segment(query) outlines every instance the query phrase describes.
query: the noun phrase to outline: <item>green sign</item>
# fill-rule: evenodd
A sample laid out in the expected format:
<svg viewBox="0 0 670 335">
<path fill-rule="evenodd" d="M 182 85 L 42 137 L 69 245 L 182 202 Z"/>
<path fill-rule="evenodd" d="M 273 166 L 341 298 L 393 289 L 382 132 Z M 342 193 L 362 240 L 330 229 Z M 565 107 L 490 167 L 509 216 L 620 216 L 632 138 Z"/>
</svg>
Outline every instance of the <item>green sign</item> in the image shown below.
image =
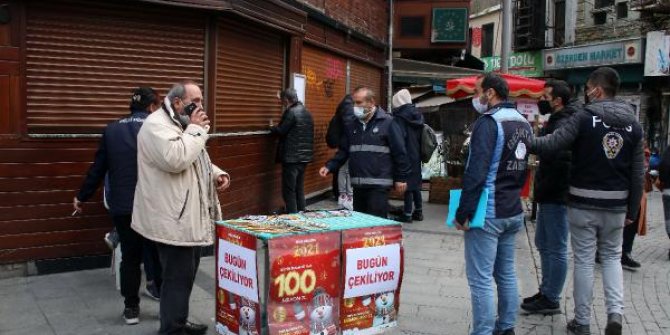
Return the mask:
<svg viewBox="0 0 670 335">
<path fill-rule="evenodd" d="M 468 23 L 468 12 L 467 8 L 433 8 L 433 14 L 432 25 L 431 42 L 449 42 L 464 43 L 467 41 Z"/>
<path fill-rule="evenodd" d="M 508 63 L 509 73 L 529 77 L 540 77 L 544 76 L 543 69 L 543 63 L 542 54 L 539 52 L 513 52 L 508 59 Z M 501 66 L 500 63 L 500 56 L 496 56 L 492 57 L 484 57 L 480 59 L 485 63 L 485 72 L 499 71 Z"/>
</svg>

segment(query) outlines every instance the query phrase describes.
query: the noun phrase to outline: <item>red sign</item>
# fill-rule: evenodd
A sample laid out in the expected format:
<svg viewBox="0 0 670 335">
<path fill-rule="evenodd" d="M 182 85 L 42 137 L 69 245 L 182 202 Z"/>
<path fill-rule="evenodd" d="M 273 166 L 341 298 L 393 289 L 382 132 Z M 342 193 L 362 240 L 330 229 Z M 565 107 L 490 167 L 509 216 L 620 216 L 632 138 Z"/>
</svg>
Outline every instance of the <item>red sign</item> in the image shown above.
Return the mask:
<svg viewBox="0 0 670 335">
<path fill-rule="evenodd" d="M 218 334 L 238 334 L 257 335 L 261 333 L 261 322 L 260 305 L 249 299 L 235 294 L 223 288 L 221 281 L 231 277 L 222 274 L 226 272 L 219 268 L 221 274 L 217 276 L 216 317 L 216 329 Z M 256 238 L 252 235 L 222 226 L 217 226 L 217 250 L 220 250 L 222 245 L 229 243 L 248 249 L 255 252 L 256 248 Z M 221 262 L 226 263 L 221 252 L 217 252 L 217 265 Z M 246 261 L 245 267 L 257 267 L 257 263 L 250 264 Z M 258 278 L 253 278 L 256 282 Z"/>
<path fill-rule="evenodd" d="M 473 47 L 479 47 L 481 46 L 482 38 L 482 31 L 481 27 L 474 27 L 476 28 L 472 28 L 472 40 L 471 42 Z"/>
<path fill-rule="evenodd" d="M 400 280 L 397 288 L 392 291 L 380 292 L 370 295 L 342 299 L 340 324 L 343 334 L 354 334 L 365 329 L 374 328 L 384 328 L 396 325 L 399 305 L 400 284 L 402 280 L 403 256 L 401 227 L 397 226 L 391 227 L 379 227 L 347 230 L 343 231 L 343 253 L 345 265 L 347 261 L 346 257 L 348 249 L 368 248 L 379 247 L 394 244 L 400 244 Z"/>
<path fill-rule="evenodd" d="M 312 334 L 333 335 L 338 333 L 337 321 L 339 317 L 340 295 L 340 275 L 341 271 L 340 254 L 341 245 L 339 232 L 324 233 L 283 237 L 269 240 L 270 285 L 267 306 L 269 333 L 280 335 L 308 335 Z"/>
</svg>

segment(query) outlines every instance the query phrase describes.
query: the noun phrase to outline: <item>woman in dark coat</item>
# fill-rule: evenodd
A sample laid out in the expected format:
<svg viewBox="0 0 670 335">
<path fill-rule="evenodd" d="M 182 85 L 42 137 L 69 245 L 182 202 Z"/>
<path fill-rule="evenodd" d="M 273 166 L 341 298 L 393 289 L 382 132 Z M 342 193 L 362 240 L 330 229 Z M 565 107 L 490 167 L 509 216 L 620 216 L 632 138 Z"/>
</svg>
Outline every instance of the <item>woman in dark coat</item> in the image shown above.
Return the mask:
<svg viewBox="0 0 670 335">
<path fill-rule="evenodd" d="M 422 184 L 421 163 L 420 149 L 421 151 L 421 137 L 424 124 L 424 120 L 422 115 L 411 101 L 411 96 L 408 90 L 404 89 L 394 95 L 393 100 L 393 108 L 394 121 L 399 125 L 405 140 L 407 156 L 410 161 L 411 171 L 407 181 L 407 189 L 404 195 L 404 211 L 402 216 L 398 220 L 402 222 L 412 222 L 412 220 L 423 221 L 421 188 Z"/>
</svg>

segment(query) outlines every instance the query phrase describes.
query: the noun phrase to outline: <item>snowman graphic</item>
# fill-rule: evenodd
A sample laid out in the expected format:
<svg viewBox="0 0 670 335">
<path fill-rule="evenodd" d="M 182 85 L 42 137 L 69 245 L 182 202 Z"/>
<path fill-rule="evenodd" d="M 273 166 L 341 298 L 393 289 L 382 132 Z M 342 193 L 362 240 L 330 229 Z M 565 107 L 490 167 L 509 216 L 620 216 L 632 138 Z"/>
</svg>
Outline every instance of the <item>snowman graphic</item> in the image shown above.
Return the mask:
<svg viewBox="0 0 670 335">
<path fill-rule="evenodd" d="M 337 334 L 337 328 L 332 317 L 334 313 L 332 299 L 328 293 L 322 288 L 316 288 L 312 301 L 309 307 L 310 327 L 310 335 L 333 335 Z"/>
<path fill-rule="evenodd" d="M 239 335 L 257 335 L 259 334 L 256 328 L 256 315 L 255 304 L 251 301 L 245 298 L 241 298 L 241 306 L 239 310 Z"/>
<path fill-rule="evenodd" d="M 373 321 L 373 326 L 379 326 L 383 325 L 388 324 L 396 320 L 396 313 L 394 301 L 395 297 L 395 291 L 389 291 L 376 295 L 375 300 L 375 313 Z"/>
</svg>

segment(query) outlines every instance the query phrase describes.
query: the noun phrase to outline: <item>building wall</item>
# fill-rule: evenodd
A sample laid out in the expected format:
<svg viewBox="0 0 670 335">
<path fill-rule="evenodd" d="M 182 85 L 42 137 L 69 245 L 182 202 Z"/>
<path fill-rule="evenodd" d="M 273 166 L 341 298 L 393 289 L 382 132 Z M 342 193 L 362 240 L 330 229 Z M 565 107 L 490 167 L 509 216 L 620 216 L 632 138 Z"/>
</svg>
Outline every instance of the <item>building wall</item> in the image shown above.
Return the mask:
<svg viewBox="0 0 670 335">
<path fill-rule="evenodd" d="M 465 47 L 467 43 L 435 43 L 431 42 L 431 34 L 433 13 L 433 9 L 438 8 L 469 8 L 469 1 L 457 0 L 396 0 L 394 3 L 394 39 L 393 44 L 394 50 L 409 49 L 450 49 L 459 50 Z M 424 17 L 424 27 L 422 36 L 412 37 L 405 37 L 400 34 L 400 19 L 407 16 L 420 16 Z"/>
<path fill-rule="evenodd" d="M 486 8 L 483 12 L 473 13 L 470 17 L 469 27 L 472 29 L 479 29 L 481 30 L 484 25 L 492 23 L 494 24 L 494 31 L 495 37 L 493 43 L 493 56 L 497 56 L 501 55 L 502 45 L 502 29 L 501 25 L 502 19 L 502 12 L 499 7 Z M 481 58 L 481 42 L 479 46 L 471 45 L 471 54 L 476 57 Z M 483 42 L 483 35 L 482 40 Z"/>
<path fill-rule="evenodd" d="M 388 34 L 388 15 L 389 9 L 388 1 L 384 0 L 297 0 L 300 2 L 317 9 L 322 12 L 327 16 L 332 18 L 361 33 L 381 42 L 386 42 Z"/>
<path fill-rule="evenodd" d="M 628 10 L 628 17 L 624 19 L 616 19 L 616 7 L 614 7 L 614 11 L 607 14 L 607 23 L 595 25 L 593 13 L 594 9 L 594 2 L 590 0 L 577 0 L 575 45 L 580 45 L 598 41 L 620 39 L 630 37 L 637 37 L 641 36 L 641 29 L 643 24 L 640 18 L 640 13 L 636 11 Z M 623 1 L 616 0 L 615 4 Z"/>
</svg>

